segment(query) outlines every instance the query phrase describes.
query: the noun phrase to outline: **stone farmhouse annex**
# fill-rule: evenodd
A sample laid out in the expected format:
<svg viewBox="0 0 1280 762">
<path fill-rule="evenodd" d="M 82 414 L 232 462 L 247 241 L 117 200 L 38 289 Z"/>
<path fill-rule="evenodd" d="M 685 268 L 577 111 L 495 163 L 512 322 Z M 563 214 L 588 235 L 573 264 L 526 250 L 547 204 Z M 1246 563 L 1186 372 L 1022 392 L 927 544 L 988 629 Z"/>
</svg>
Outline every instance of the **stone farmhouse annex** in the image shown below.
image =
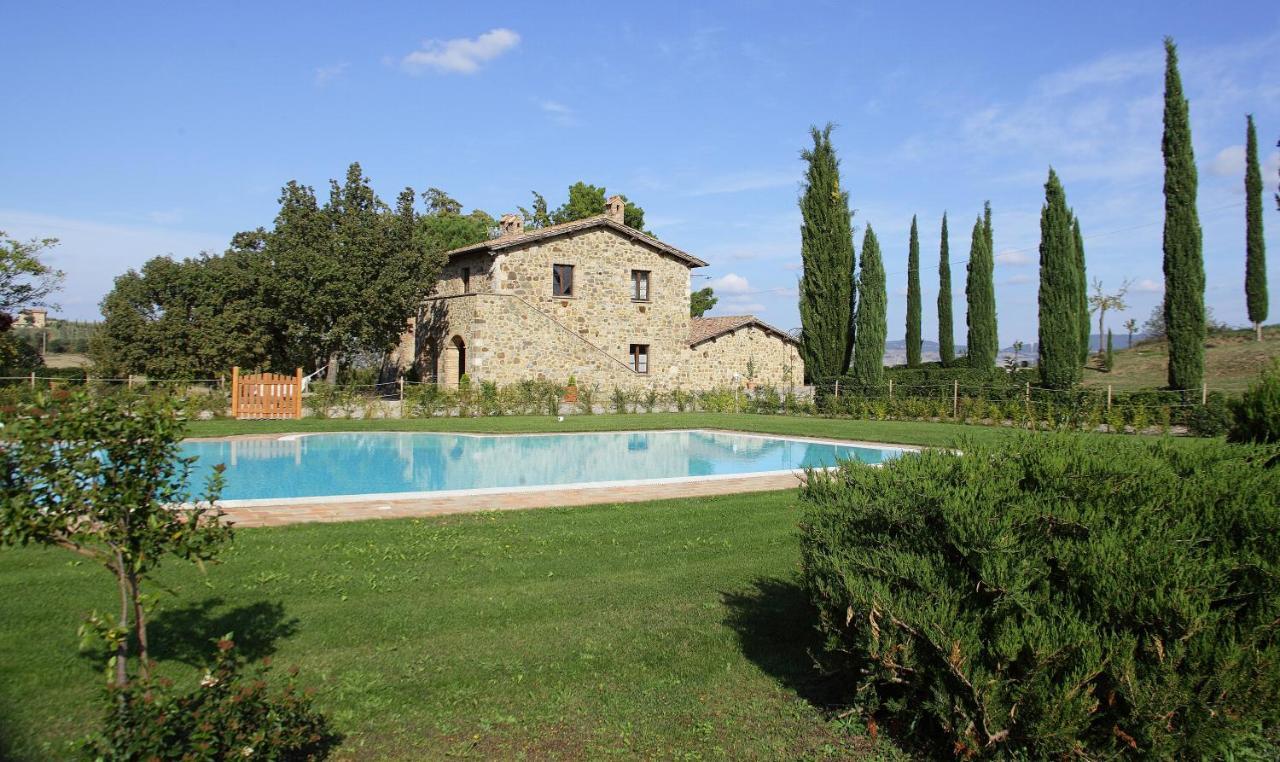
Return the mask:
<svg viewBox="0 0 1280 762">
<path fill-rule="evenodd" d="M 444 386 L 455 387 L 464 372 L 473 383 L 489 381 L 503 386 L 526 380 L 548 380 L 565 385 L 571 377 L 582 387 L 695 391 L 732 385 L 797 386 L 803 383 L 804 367 L 794 338 L 752 316 L 694 318 L 690 316 L 691 271 L 707 262 L 623 224 L 624 199 L 613 195 L 601 215 L 525 232 L 520 216 L 504 215 L 496 238 L 450 251 L 434 293 L 425 301 L 398 349 L 400 365 Z"/>
</svg>

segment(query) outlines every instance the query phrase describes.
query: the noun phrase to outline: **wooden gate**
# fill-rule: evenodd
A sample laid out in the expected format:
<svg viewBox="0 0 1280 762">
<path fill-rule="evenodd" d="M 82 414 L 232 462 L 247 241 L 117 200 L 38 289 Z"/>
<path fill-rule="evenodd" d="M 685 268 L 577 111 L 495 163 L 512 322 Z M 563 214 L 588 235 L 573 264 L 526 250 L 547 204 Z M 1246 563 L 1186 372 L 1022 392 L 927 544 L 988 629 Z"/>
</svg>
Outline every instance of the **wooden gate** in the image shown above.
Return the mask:
<svg viewBox="0 0 1280 762">
<path fill-rule="evenodd" d="M 238 366 L 232 369 L 232 416 L 238 419 L 297 419 L 302 417 L 301 399 L 302 379 L 302 369 L 298 368 L 293 376 L 269 373 L 241 375 Z"/>
</svg>

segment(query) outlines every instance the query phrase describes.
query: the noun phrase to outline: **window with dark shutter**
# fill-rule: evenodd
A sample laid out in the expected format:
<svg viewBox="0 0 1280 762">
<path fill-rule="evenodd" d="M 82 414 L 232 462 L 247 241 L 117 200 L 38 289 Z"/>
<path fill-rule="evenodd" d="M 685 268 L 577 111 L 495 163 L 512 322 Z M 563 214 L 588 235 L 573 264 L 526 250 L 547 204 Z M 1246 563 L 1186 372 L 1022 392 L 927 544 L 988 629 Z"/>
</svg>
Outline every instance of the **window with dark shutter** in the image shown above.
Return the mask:
<svg viewBox="0 0 1280 762">
<path fill-rule="evenodd" d="M 650 301 L 650 272 L 641 270 L 631 270 L 632 282 L 632 299 L 638 301 Z"/>
<path fill-rule="evenodd" d="M 553 267 L 553 296 L 573 296 L 573 275 L 574 265 L 556 264 Z"/>
<path fill-rule="evenodd" d="M 648 374 L 649 354 L 649 345 L 635 344 L 631 344 L 629 352 L 632 370 L 637 373 Z"/>
</svg>

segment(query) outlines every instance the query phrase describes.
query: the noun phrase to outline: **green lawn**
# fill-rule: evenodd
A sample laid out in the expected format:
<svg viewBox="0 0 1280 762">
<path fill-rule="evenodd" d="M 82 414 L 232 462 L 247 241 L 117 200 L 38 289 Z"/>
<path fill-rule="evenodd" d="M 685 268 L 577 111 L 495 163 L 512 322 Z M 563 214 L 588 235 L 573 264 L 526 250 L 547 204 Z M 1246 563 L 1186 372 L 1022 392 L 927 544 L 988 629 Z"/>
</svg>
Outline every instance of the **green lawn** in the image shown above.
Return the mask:
<svg viewBox="0 0 1280 762">
<path fill-rule="evenodd" d="M 189 435 L 209 437 L 245 434 L 339 431 L 449 431 L 505 433 L 675 429 L 684 428 L 707 428 L 789 435 L 852 439 L 886 443 L 934 446 L 951 446 L 962 436 L 984 439 L 1008 436 L 1013 430 L 999 427 L 970 426 L 949 423 L 881 421 L 722 413 L 655 413 L 649 414 L 569 415 L 561 423 L 549 416 L 506 416 L 479 418 L 378 419 L 371 420 L 306 418 L 299 420 L 243 421 L 224 419 L 191 422 Z"/>
<path fill-rule="evenodd" d="M 597 758 L 612 755 L 675 758 L 861 758 L 892 750 L 845 731 L 821 709 L 835 697 L 811 667 L 812 614 L 795 583 L 798 556 L 794 491 L 703 499 L 472 515 L 463 517 L 241 530 L 221 563 L 202 576 L 188 564 L 170 563 L 161 576 L 169 590 L 152 621 L 151 636 L 165 673 L 194 680 L 208 638 L 230 631 L 253 657 L 274 653 L 276 664 L 296 664 L 345 738 L 339 758 Z M 65 744 L 99 719 L 93 697 L 101 666 L 76 652 L 76 628 L 84 613 L 112 606 L 114 586 L 108 575 L 60 550 L 11 549 L 0 552 L 0 758 L 41 759 L 67 756 Z"/>
</svg>

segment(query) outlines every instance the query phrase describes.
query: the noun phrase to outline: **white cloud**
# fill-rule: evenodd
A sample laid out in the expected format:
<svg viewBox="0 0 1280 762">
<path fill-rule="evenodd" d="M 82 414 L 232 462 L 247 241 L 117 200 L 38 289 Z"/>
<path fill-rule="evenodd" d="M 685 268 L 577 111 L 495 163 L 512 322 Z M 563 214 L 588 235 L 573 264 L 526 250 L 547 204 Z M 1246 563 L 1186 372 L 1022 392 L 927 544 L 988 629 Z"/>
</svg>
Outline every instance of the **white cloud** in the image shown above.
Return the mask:
<svg viewBox="0 0 1280 762">
<path fill-rule="evenodd" d="M 1004 285 L 1022 285 L 1031 283 L 1033 279 L 1029 274 L 1018 274 L 1013 276 L 1012 276 L 1004 281 Z"/>
<path fill-rule="evenodd" d="M 717 195 L 776 188 L 797 184 L 801 178 L 797 171 L 753 171 L 737 172 L 704 178 L 686 193 L 691 196 Z"/>
<path fill-rule="evenodd" d="M 1145 278 L 1138 281 L 1131 286 L 1132 291 L 1143 293 L 1163 293 L 1164 289 L 1163 283 L 1149 278 Z"/>
<path fill-rule="evenodd" d="M 711 285 L 717 293 L 729 295 L 741 295 L 749 293 L 751 290 L 750 284 L 746 278 L 735 273 L 729 273 L 713 281 Z"/>
<path fill-rule="evenodd" d="M 717 305 L 720 309 L 716 312 L 723 312 L 733 314 L 766 312 L 768 308 L 764 304 L 744 299 L 738 300 L 729 300 Z"/>
<path fill-rule="evenodd" d="M 560 125 L 569 126 L 576 124 L 577 120 L 574 110 L 565 104 L 552 100 L 542 100 L 538 102 L 539 109 L 547 114 L 551 120 Z"/>
<path fill-rule="evenodd" d="M 349 66 L 349 62 L 344 62 L 326 66 L 318 67 L 314 69 L 314 85 L 317 87 L 323 87 L 340 77 L 346 71 Z"/>
<path fill-rule="evenodd" d="M 458 38 L 447 40 L 426 40 L 420 49 L 405 56 L 401 61 L 401 68 L 414 75 L 427 70 L 434 70 L 439 72 L 471 74 L 477 71 L 482 64 L 494 59 L 520 43 L 520 35 L 511 29 L 495 28 L 474 38 Z"/>
<path fill-rule="evenodd" d="M 997 264 L 1011 266 L 1024 266 L 1032 263 L 1032 258 L 1028 252 L 1024 250 L 1010 250 L 997 254 L 994 258 Z"/>
<path fill-rule="evenodd" d="M 1046 96 L 1059 97 L 1082 90 L 1123 83 L 1135 78 L 1156 76 L 1163 70 L 1163 54 L 1157 47 L 1151 47 L 1140 50 L 1108 55 L 1088 63 L 1045 76 L 1039 81 L 1039 88 Z"/>
<path fill-rule="evenodd" d="M 1212 174 L 1220 176 L 1243 176 L 1245 168 L 1245 147 L 1241 145 L 1234 145 L 1223 149 L 1218 153 L 1209 165 L 1209 170 Z"/>
</svg>

